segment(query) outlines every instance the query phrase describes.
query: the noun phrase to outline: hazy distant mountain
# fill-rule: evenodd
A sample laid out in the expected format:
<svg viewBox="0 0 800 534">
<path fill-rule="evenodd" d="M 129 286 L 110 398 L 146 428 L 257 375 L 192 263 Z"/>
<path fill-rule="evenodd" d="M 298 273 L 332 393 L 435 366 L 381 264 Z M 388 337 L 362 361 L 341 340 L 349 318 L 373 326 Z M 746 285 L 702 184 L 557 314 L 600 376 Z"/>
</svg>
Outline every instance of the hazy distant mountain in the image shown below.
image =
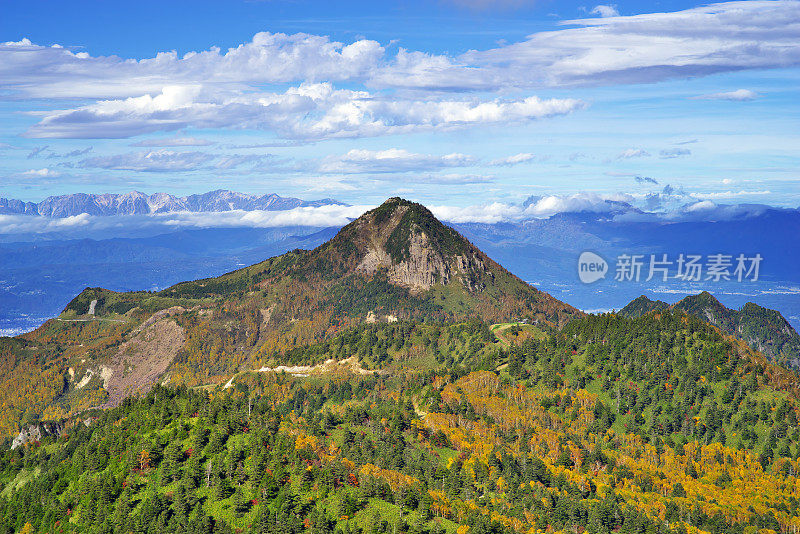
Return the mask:
<svg viewBox="0 0 800 534">
<path fill-rule="evenodd" d="M 345 205 L 344 203 L 331 199 L 307 201 L 291 197 L 282 197 L 276 194 L 254 195 L 224 190 L 217 190 L 206 193 L 179 197 L 165 193 L 156 193 L 149 195 L 135 191 L 124 194 L 93 194 L 79 193 L 49 197 L 38 203 L 28 202 L 12 199 L 0 198 L 0 214 L 13 214 L 36 215 L 58 218 L 73 216 L 85 213 L 98 216 L 125 215 L 136 215 L 184 211 L 195 212 L 218 212 L 236 210 L 268 210 L 272 211 L 293 209 L 299 207 L 316 207 L 326 205 Z"/>
</svg>

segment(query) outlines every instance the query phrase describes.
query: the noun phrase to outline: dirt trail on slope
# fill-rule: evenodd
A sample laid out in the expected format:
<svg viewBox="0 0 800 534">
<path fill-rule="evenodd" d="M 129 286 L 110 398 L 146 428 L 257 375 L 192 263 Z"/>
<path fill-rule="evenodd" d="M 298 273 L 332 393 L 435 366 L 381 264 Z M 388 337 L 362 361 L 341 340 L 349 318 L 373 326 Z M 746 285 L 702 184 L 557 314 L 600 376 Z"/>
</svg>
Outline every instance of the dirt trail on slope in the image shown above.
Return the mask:
<svg viewBox="0 0 800 534">
<path fill-rule="evenodd" d="M 367 375 L 372 374 L 385 374 L 388 372 L 381 370 L 373 370 L 363 369 L 355 355 L 339 361 L 333 359 L 329 359 L 322 363 L 311 366 L 301 366 L 303 365 L 289 366 L 281 365 L 273 368 L 267 367 L 263 367 L 248 372 L 285 372 L 294 376 L 303 377 L 314 375 L 321 375 L 329 373 L 341 368 L 346 365 L 353 374 Z M 237 373 L 228 380 L 222 389 L 227 389 L 233 386 L 234 379 L 242 373 Z"/>
</svg>

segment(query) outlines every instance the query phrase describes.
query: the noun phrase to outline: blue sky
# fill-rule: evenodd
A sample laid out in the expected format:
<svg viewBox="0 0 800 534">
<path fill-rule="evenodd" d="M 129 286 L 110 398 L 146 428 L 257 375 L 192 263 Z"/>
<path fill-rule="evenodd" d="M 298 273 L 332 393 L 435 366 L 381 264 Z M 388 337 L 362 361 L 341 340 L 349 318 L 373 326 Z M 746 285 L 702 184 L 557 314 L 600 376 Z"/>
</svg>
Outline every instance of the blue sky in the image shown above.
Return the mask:
<svg viewBox="0 0 800 534">
<path fill-rule="evenodd" d="M 181 195 L 221 188 L 253 193 L 273 192 L 306 198 L 332 197 L 356 204 L 376 203 L 395 193 L 435 205 L 466 206 L 518 203 L 530 195 L 565 198 L 578 194 L 622 199 L 658 210 L 672 203 L 760 203 L 788 207 L 800 206 L 800 2 L 783 0 L 702 4 L 683 2 L 622 2 L 607 4 L 538 1 L 318 2 L 298 0 L 291 2 L 19 2 L 5 7 L 0 26 L 0 170 L 0 196 L 37 201 L 49 195 L 79 192 L 161 191 Z"/>
</svg>

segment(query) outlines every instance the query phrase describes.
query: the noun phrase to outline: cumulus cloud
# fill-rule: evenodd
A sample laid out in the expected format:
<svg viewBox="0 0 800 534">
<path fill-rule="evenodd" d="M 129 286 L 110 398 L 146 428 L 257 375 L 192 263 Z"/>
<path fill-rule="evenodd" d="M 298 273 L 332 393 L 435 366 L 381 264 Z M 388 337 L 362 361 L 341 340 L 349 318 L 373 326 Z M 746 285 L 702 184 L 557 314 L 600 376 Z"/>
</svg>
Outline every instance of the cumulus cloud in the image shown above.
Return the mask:
<svg viewBox="0 0 800 534">
<path fill-rule="evenodd" d="M 535 155 L 530 153 L 520 153 L 506 157 L 495 159 L 489 162 L 489 165 L 494 166 L 512 166 L 533 161 L 535 159 Z"/>
<path fill-rule="evenodd" d="M 458 55 L 437 54 L 391 47 L 364 38 L 347 44 L 311 34 L 257 33 L 250 41 L 224 50 L 215 47 L 182 55 L 172 51 L 141 59 L 91 55 L 56 45 L 43 47 L 28 40 L 0 43 L 0 90 L 19 98 L 95 99 L 94 105 L 49 113 L 29 134 L 39 137 L 89 137 L 89 132 L 74 125 L 94 121 L 101 137 L 123 137 L 149 132 L 175 130 L 187 125 L 232 126 L 244 121 L 241 127 L 276 127 L 276 122 L 293 132 L 281 115 L 317 115 L 315 127 L 301 129 L 306 137 L 332 136 L 330 129 L 342 128 L 353 136 L 355 121 L 361 134 L 396 131 L 389 119 L 400 116 L 399 126 L 486 123 L 474 117 L 511 111 L 511 120 L 518 118 L 514 103 L 441 99 L 445 91 L 486 91 L 651 82 L 672 78 L 754 69 L 791 67 L 800 64 L 800 2 L 789 0 L 756 0 L 717 3 L 674 12 L 617 16 L 611 5 L 597 5 L 592 12 L 603 16 L 564 21 L 558 29 L 531 34 L 522 41 Z M 297 90 L 283 95 L 262 92 L 270 84 L 307 84 L 315 86 L 323 82 L 370 89 L 368 94 L 340 94 L 338 100 L 312 105 Z M 397 89 L 414 89 L 418 97 L 408 101 Z M 747 92 L 733 91 L 732 98 L 747 98 Z M 530 118 L 530 111 L 517 111 Z"/>
<path fill-rule="evenodd" d="M 674 148 L 672 149 L 665 149 L 660 151 L 660 157 L 664 159 L 671 159 L 691 155 L 691 150 L 683 148 Z"/>
<path fill-rule="evenodd" d="M 753 91 L 745 89 L 739 89 L 734 91 L 717 93 L 702 95 L 693 98 L 703 99 L 737 101 L 750 101 L 759 97 L 759 94 Z"/>
<path fill-rule="evenodd" d="M 650 155 L 645 149 L 639 149 L 629 148 L 621 152 L 617 157 L 617 159 L 627 159 L 645 157 L 649 157 Z"/>
<path fill-rule="evenodd" d="M 603 17 L 616 17 L 620 15 L 615 4 L 611 5 L 598 5 L 593 8 L 589 13 Z"/>
<path fill-rule="evenodd" d="M 212 155 L 200 152 L 178 152 L 162 149 L 153 151 L 134 152 L 107 156 L 100 156 L 86 159 L 80 162 L 81 167 L 147 172 L 167 172 L 196 170 L 202 167 L 215 157 Z"/>
<path fill-rule="evenodd" d="M 532 198 L 522 205 L 495 202 L 488 204 L 462 207 L 448 206 L 430 206 L 431 211 L 438 217 L 444 220 L 455 223 L 493 223 L 524 220 L 534 218 L 547 218 L 559 213 L 572 213 L 579 212 L 604 213 L 611 214 L 621 210 L 625 211 L 633 208 L 628 204 L 634 200 L 632 196 L 621 194 L 603 195 L 582 192 L 571 195 L 552 195 Z"/>
<path fill-rule="evenodd" d="M 485 85 L 488 80 L 503 80 L 509 85 L 521 86 L 542 85 L 586 85 L 653 82 L 676 77 L 699 76 L 745 69 L 785 67 L 800 64 L 800 3 L 792 0 L 763 1 L 762 0 L 717 3 L 675 12 L 581 19 L 563 22 L 571 28 L 534 33 L 522 42 L 483 51 L 473 51 L 457 58 L 457 62 L 479 71 L 474 77 L 476 85 Z"/>
<path fill-rule="evenodd" d="M 212 79 L 218 85 L 289 83 L 300 81 L 345 81 L 362 79 L 383 60 L 385 50 L 379 43 L 369 40 L 359 40 L 349 44 L 333 41 L 327 37 L 301 33 L 290 35 L 260 31 L 251 41 L 223 51 L 217 47 L 180 56 L 174 51 L 158 53 L 155 57 L 136 60 L 110 56 L 93 57 L 84 52 L 75 53 L 61 46 L 40 46 L 26 39 L 16 42 L 0 43 L 0 86 L 37 98 L 93 98 L 102 99 L 132 97 L 160 92 L 164 86 L 193 84 Z"/>
<path fill-rule="evenodd" d="M 533 96 L 514 100 L 498 99 L 483 101 L 475 99 L 415 100 L 382 98 L 365 91 L 337 90 L 330 83 L 304 84 L 281 93 L 257 92 L 242 94 L 217 95 L 200 85 L 165 87 L 159 94 L 99 102 L 71 110 L 62 110 L 48 114 L 26 132 L 29 137 L 54 138 L 120 138 L 158 131 L 179 129 L 191 126 L 201 128 L 246 128 L 271 130 L 289 138 L 308 138 L 315 139 L 372 136 L 436 129 L 450 129 L 473 125 L 503 123 L 517 123 L 566 114 L 586 106 L 583 102 L 573 99 L 543 99 Z"/>
</svg>

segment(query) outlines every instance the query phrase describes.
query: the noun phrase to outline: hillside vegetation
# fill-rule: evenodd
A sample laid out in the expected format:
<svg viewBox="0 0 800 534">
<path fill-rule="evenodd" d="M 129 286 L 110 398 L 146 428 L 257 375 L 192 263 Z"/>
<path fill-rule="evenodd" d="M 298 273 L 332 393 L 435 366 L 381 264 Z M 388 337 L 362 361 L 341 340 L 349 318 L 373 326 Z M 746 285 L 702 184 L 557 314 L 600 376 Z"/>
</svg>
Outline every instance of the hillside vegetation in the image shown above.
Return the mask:
<svg viewBox="0 0 800 534">
<path fill-rule="evenodd" d="M 295 348 L 284 355 L 287 362 L 308 363 L 346 356 L 387 372 L 358 376 L 345 371 L 306 378 L 271 372 L 242 373 L 227 388 L 197 389 L 155 387 L 147 395 L 73 424 L 66 437 L 52 437 L 6 452 L 0 459 L 0 531 L 5 532 L 406 532 L 626 532 L 708 532 L 731 533 L 786 532 L 800 524 L 798 470 L 798 408 L 794 376 L 707 324 L 675 311 L 631 320 L 611 315 L 586 317 L 502 348 L 485 323 L 475 322 L 445 326 L 417 323 L 370 324 L 315 345 Z"/>
<path fill-rule="evenodd" d="M 409 320 L 441 323 L 471 319 L 493 322 L 523 318 L 557 326 L 582 313 L 514 277 L 420 205 L 395 197 L 344 227 L 332 240 L 312 250 L 296 250 L 220 276 L 177 284 L 162 291 L 118 293 L 100 288 L 87 288 L 72 300 L 60 316 L 18 339 L 0 341 L 0 352 L 6 371 L 0 377 L 0 436 L 12 436 L 28 423 L 74 416 L 89 407 L 113 407 L 129 395 L 145 393 L 157 380 L 192 386 L 223 384 L 236 372 L 283 364 L 283 353 L 295 347 L 318 343 L 365 323 Z"/>
<path fill-rule="evenodd" d="M 660 300 L 654 301 L 644 296 L 640 296 L 624 307 L 619 313 L 627 317 L 638 317 L 646 313 L 659 311 L 668 308 L 684 312 L 709 322 L 727 333 L 744 340 L 754 348 L 763 353 L 772 360 L 787 367 L 800 368 L 800 336 L 779 312 L 748 302 L 739 310 L 727 308 L 708 292 L 704 291 L 696 295 L 690 295 L 671 306 Z"/>
<path fill-rule="evenodd" d="M 7 446 L 0 452 L 0 533 L 135 533 L 526 534 L 787 534 L 800 528 L 800 392 L 796 373 L 781 365 L 792 350 L 792 331 L 783 330 L 780 314 L 752 305 L 733 312 L 705 293 L 671 306 L 640 297 L 619 314 L 586 315 L 519 280 L 418 204 L 393 198 L 343 228 L 332 240 L 312 250 L 297 250 L 215 278 L 182 283 L 158 292 L 119 293 L 88 287 L 55 319 L 19 338 L 0 338 L 0 430 Z"/>
</svg>

